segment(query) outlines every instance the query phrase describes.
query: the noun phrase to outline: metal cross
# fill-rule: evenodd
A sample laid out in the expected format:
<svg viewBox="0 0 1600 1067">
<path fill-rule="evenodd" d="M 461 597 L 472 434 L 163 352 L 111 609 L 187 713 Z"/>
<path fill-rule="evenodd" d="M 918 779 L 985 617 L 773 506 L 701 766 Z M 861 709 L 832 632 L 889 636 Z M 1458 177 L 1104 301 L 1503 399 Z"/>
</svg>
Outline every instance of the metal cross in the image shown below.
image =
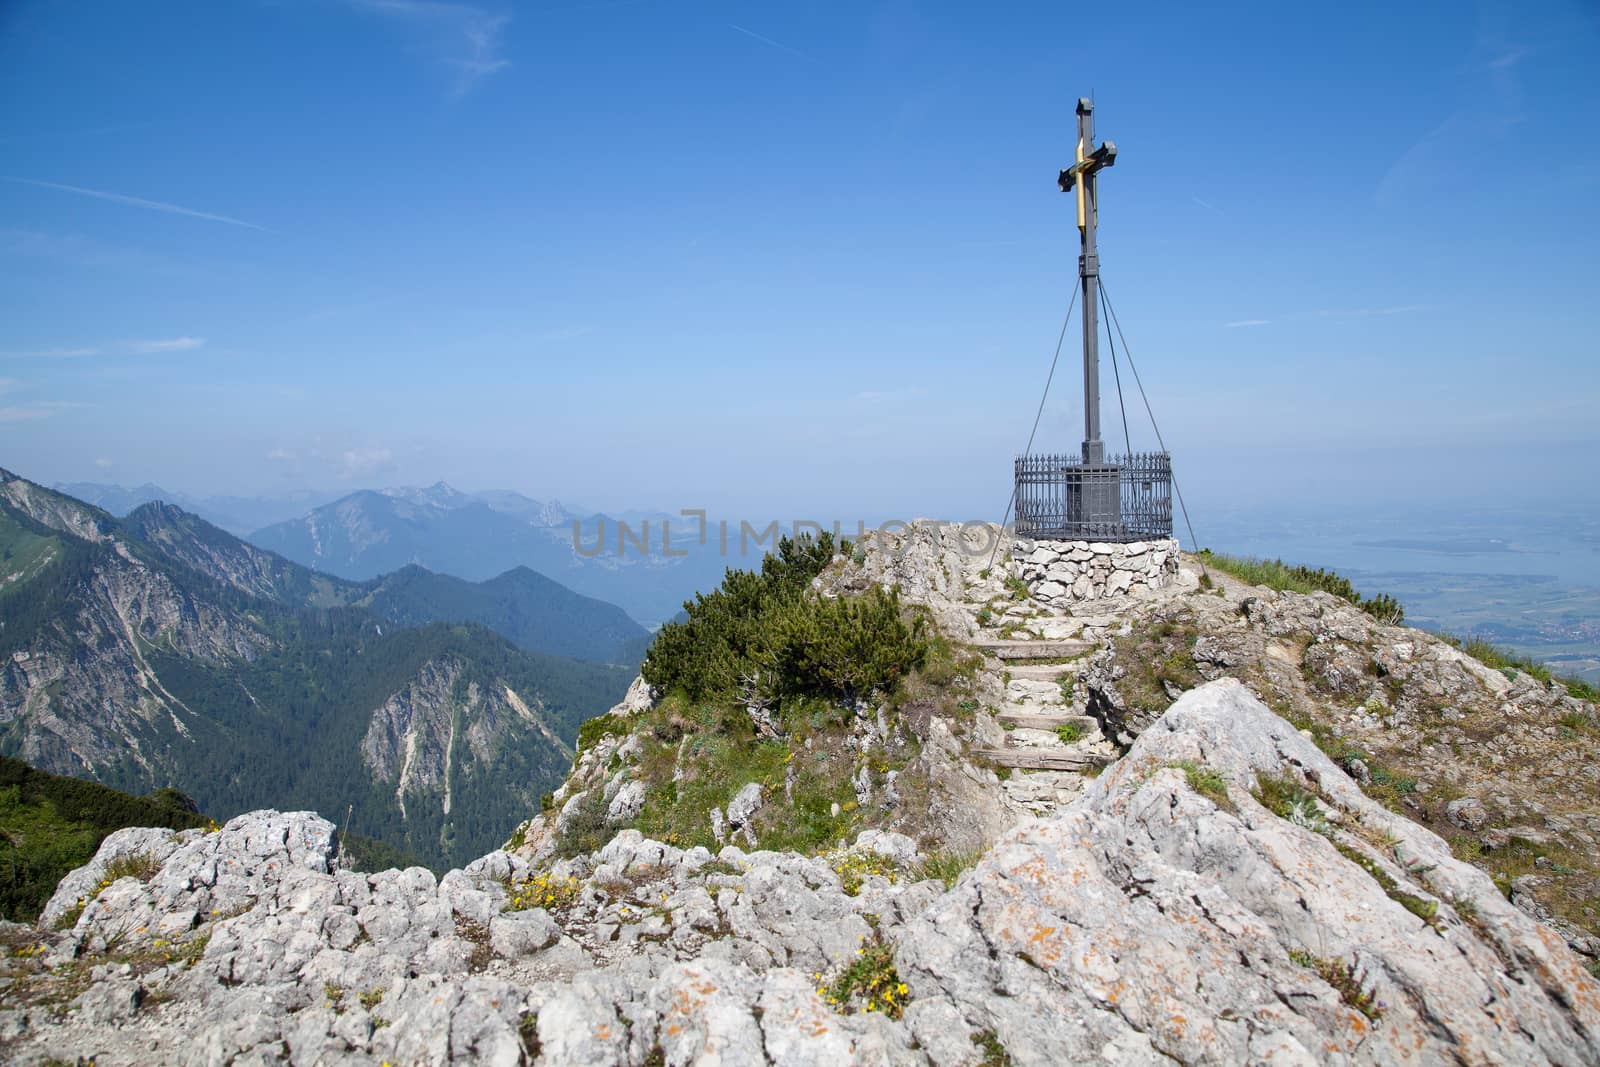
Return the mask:
<svg viewBox="0 0 1600 1067">
<path fill-rule="evenodd" d="M 1100 429 L 1097 340 L 1098 259 L 1096 247 L 1097 198 L 1097 173 L 1115 164 L 1116 147 L 1110 140 L 1093 148 L 1093 102 L 1081 97 L 1077 105 L 1078 137 L 1073 165 L 1059 174 L 1058 185 L 1063 192 L 1077 191 L 1077 224 L 1080 230 L 1081 248 L 1079 266 L 1083 320 L 1083 357 L 1085 425 L 1083 460 L 1085 464 L 1101 464 L 1105 458 Z"/>
</svg>

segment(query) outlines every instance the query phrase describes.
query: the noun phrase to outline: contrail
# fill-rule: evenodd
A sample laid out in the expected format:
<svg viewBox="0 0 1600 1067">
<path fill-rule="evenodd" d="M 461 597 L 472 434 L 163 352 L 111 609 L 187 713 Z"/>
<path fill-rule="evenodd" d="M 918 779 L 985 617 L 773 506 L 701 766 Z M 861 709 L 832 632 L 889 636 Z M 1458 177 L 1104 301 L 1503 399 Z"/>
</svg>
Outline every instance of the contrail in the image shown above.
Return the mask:
<svg viewBox="0 0 1600 1067">
<path fill-rule="evenodd" d="M 799 51 L 765 36 L 736 24 L 728 23 L 730 27 L 756 40 L 805 60 L 809 61 L 810 57 Z"/>
<path fill-rule="evenodd" d="M 266 227 L 228 216 L 194 210 L 177 205 L 116 193 L 39 180 L 17 177 L 6 177 L 9 181 L 68 192 L 136 207 L 248 228 L 264 232 L 273 232 Z"/>
</svg>

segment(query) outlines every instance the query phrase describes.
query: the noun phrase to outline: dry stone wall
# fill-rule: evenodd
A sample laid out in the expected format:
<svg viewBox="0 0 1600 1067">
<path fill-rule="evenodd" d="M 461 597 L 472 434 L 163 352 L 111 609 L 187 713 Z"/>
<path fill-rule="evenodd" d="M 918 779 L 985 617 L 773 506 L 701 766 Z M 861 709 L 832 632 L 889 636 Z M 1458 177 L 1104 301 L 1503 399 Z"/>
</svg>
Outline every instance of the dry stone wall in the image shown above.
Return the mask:
<svg viewBox="0 0 1600 1067">
<path fill-rule="evenodd" d="M 1018 538 L 1012 545 L 1012 573 L 1025 581 L 1034 597 L 1044 603 L 1061 605 L 1127 595 L 1138 595 L 1165 587 L 1174 581 L 1178 573 L 1179 545 L 1172 539 L 1124 544 L 1080 541 L 1036 540 Z"/>
</svg>

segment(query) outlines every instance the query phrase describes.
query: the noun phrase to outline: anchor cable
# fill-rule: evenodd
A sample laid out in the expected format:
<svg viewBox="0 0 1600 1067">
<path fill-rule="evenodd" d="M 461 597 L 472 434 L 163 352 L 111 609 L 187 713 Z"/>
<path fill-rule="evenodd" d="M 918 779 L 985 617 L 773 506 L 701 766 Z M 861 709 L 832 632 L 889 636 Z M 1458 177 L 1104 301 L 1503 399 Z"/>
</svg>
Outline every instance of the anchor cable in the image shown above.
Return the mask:
<svg viewBox="0 0 1600 1067">
<path fill-rule="evenodd" d="M 1115 343 L 1112 337 L 1109 308 L 1102 285 L 1099 293 L 1101 304 L 1106 316 L 1106 330 L 1108 346 L 1112 359 L 1120 413 L 1124 431 L 1126 455 L 1131 459 L 1133 454 L 1123 392 L 1120 380 L 1120 372 Z"/>
<path fill-rule="evenodd" d="M 1102 275 L 1100 283 L 1101 295 L 1107 309 L 1111 322 L 1115 326 L 1118 337 L 1122 340 L 1124 355 L 1128 361 L 1158 442 L 1163 452 L 1168 451 L 1153 412 L 1118 319 L 1108 297 Z M 1175 472 L 1172 477 L 1174 492 L 1177 497 L 1196 554 L 1201 552 Z M 1202 560 L 1202 571 L 1207 572 Z"/>
<path fill-rule="evenodd" d="M 1075 285 L 1072 297 L 1061 327 L 1050 368 L 1026 447 L 1023 454 L 1027 455 L 1031 453 L 1032 446 L 1058 363 L 1064 340 L 1078 297 L 1078 287 Z M 1000 525 L 1002 531 L 1009 520 L 1016 500 L 1017 491 L 1014 479 L 1013 489 Z M 997 534 L 987 569 L 992 569 L 1000 542 L 1000 538 Z"/>
</svg>

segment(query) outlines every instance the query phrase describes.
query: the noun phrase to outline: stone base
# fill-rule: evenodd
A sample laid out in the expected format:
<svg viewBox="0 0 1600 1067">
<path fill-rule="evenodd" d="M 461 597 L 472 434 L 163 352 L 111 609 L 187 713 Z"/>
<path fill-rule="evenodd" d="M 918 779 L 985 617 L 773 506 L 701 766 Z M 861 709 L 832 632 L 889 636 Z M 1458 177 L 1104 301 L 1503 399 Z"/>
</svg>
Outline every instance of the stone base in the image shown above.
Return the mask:
<svg viewBox="0 0 1600 1067">
<path fill-rule="evenodd" d="M 1019 538 L 1013 544 L 1010 571 L 1026 583 L 1033 597 L 1045 603 L 1059 606 L 1116 596 L 1137 595 L 1165 587 L 1178 577 L 1179 545 L 1175 539 L 1121 544 L 1081 541 L 1035 540 Z"/>
</svg>

